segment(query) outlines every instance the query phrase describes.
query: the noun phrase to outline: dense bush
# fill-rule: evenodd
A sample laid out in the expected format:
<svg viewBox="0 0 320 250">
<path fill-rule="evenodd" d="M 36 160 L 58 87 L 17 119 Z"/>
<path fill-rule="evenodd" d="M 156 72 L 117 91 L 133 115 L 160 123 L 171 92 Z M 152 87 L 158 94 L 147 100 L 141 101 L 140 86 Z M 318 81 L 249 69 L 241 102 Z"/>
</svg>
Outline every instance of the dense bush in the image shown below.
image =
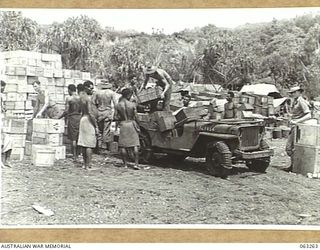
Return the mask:
<svg viewBox="0 0 320 250">
<path fill-rule="evenodd" d="M 100 77 L 105 77 L 119 85 L 123 84 L 127 81 L 128 77 L 135 76 L 141 81 L 143 77 L 143 68 L 146 63 L 151 63 L 165 69 L 175 81 L 194 81 L 209 84 L 220 84 L 227 88 L 238 89 L 244 84 L 261 82 L 274 83 L 281 89 L 297 84 L 304 85 L 307 89 L 307 95 L 320 95 L 320 89 L 318 85 L 320 78 L 320 16 L 309 14 L 292 19 L 260 24 L 247 24 L 234 29 L 224 29 L 211 25 L 200 28 L 185 30 L 167 36 L 159 31 L 148 34 L 131 31 L 118 31 L 108 28 L 101 28 L 97 21 L 86 16 L 72 17 L 61 23 L 55 23 L 44 27 L 29 19 L 25 18 L 18 12 L 0 12 L 0 30 L 4 38 L 0 43 L 1 50 L 8 50 L 23 49 L 62 54 L 64 68 L 87 70 Z"/>
</svg>

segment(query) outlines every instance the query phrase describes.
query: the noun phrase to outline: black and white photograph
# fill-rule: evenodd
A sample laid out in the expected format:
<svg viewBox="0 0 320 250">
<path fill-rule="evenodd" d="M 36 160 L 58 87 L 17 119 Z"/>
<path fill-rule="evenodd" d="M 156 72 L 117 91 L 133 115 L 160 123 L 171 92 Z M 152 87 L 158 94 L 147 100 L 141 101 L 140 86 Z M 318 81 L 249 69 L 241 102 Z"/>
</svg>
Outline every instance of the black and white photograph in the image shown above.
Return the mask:
<svg viewBox="0 0 320 250">
<path fill-rule="evenodd" d="M 1 151 L 1 193 L 0 227 L 38 226 L 157 227 L 175 228 L 188 226 L 223 228 L 316 228 L 320 223 L 320 7 L 301 7 L 295 8 L 125 9 L 0 9 Z"/>
</svg>

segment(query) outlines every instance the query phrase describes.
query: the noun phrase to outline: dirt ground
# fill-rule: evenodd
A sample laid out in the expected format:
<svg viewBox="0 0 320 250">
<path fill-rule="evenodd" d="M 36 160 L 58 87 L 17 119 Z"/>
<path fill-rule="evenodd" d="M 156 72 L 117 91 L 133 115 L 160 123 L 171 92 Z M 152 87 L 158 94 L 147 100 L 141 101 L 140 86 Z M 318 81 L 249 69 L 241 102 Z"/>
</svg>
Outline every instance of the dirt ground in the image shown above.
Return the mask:
<svg viewBox="0 0 320 250">
<path fill-rule="evenodd" d="M 320 179 L 309 179 L 303 176 L 285 172 L 281 169 L 289 165 L 289 159 L 284 152 L 285 139 L 271 141 L 271 145 L 276 150 L 270 166 L 265 174 L 261 174 L 250 172 L 242 165 L 237 165 L 238 171 L 228 179 L 215 178 L 209 175 L 205 167 L 204 159 L 188 159 L 178 164 L 169 163 L 163 155 L 148 169 L 139 170 L 127 169 L 117 166 L 121 162 L 119 158 L 108 155 L 94 156 L 96 170 L 87 171 L 82 169 L 80 165 L 75 165 L 70 158 L 56 163 L 54 167 L 35 167 L 27 160 L 20 162 L 14 162 L 13 168 L 2 169 L 1 218 L 1 225 L 51 225 L 74 224 L 261 224 L 320 225 L 320 201 L 319 197 L 320 187 Z M 37 212 L 32 207 L 33 203 L 50 209 L 54 212 L 54 216 L 46 216 Z"/>
</svg>

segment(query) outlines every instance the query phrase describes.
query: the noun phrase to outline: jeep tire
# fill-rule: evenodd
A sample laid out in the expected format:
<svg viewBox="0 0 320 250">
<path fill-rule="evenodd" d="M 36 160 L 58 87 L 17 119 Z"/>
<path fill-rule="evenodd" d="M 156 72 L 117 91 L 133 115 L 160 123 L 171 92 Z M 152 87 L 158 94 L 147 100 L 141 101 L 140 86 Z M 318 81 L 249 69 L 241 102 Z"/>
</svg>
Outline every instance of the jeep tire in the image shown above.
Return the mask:
<svg viewBox="0 0 320 250">
<path fill-rule="evenodd" d="M 217 177 L 225 178 L 232 173 L 232 155 L 230 150 L 227 144 L 222 141 L 218 141 L 218 142 L 209 143 L 207 146 L 206 160 L 207 168 L 210 174 Z"/>
</svg>

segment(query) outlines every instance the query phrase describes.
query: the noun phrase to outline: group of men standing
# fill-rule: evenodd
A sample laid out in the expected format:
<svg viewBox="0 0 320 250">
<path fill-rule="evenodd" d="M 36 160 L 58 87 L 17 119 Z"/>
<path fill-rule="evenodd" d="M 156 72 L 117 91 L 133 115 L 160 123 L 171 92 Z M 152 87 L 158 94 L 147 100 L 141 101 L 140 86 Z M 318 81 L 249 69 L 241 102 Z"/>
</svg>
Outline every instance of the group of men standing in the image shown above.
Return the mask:
<svg viewBox="0 0 320 250">
<path fill-rule="evenodd" d="M 161 97 L 163 100 L 163 110 L 170 110 L 170 101 L 173 81 L 167 72 L 154 66 L 147 66 L 145 72 L 145 80 L 138 90 L 136 78 L 131 79 L 131 83 L 120 91 L 121 96 L 111 89 L 111 84 L 101 84 L 100 88 L 96 89 L 91 81 L 86 81 L 82 84 L 76 86 L 72 84 L 68 86 L 68 91 L 69 95 L 66 99 L 65 104 L 65 111 L 62 113 L 48 91 L 42 86 L 40 81 L 34 81 L 33 86 L 37 94 L 35 99 L 33 115 L 31 119 L 38 118 L 67 119 L 68 138 L 72 141 L 72 152 L 74 160 L 78 162 L 78 156 L 82 151 L 83 161 L 83 168 L 90 170 L 93 150 L 98 153 L 101 148 L 108 149 L 111 141 L 111 123 L 116 121 L 116 126 L 120 128 L 119 143 L 120 152 L 123 160 L 124 166 L 127 167 L 127 150 L 133 150 L 135 157 L 134 169 L 139 169 L 139 156 L 138 149 L 140 145 L 139 138 L 139 133 L 140 129 L 136 119 L 137 107 L 136 98 L 132 98 L 145 88 L 150 78 L 154 79 L 157 86 L 160 86 L 163 90 Z M 4 133 L 2 133 L 2 144 L 3 161 L 0 166 L 9 165 L 7 159 L 10 159 L 11 147 L 10 138 L 5 138 Z M 4 119 L 5 108 L 1 97 L 1 114 Z M 5 82 L 1 81 L 1 93 L 3 93 L 6 85 Z"/>
<path fill-rule="evenodd" d="M 163 110 L 169 110 L 173 82 L 168 74 L 163 70 L 150 65 L 145 71 L 146 79 L 138 91 L 135 84 L 125 87 L 121 90 L 121 95 L 118 99 L 116 92 L 111 89 L 111 84 L 101 84 L 99 89 L 94 89 L 94 84 L 90 81 L 86 81 L 78 86 L 72 85 L 68 86 L 69 97 L 66 99 L 65 110 L 58 118 L 66 117 L 68 124 L 68 136 L 72 143 L 72 150 L 74 159 L 77 160 L 79 152 L 79 147 L 82 148 L 82 153 L 84 161 L 83 168 L 90 169 L 93 150 L 99 153 L 100 148 L 109 149 L 111 138 L 111 123 L 115 121 L 120 130 L 119 139 L 119 145 L 120 151 L 123 161 L 124 167 L 128 167 L 127 160 L 127 150 L 133 150 L 135 158 L 133 169 L 139 169 L 139 154 L 138 150 L 140 145 L 139 136 L 140 129 L 136 118 L 137 108 L 137 104 L 133 96 L 145 88 L 148 82 L 150 77 L 156 79 L 156 85 L 163 89 L 161 96 L 163 100 Z"/>
<path fill-rule="evenodd" d="M 91 81 L 86 81 L 82 84 L 76 86 L 72 84 L 68 86 L 68 91 L 69 95 L 66 99 L 65 106 L 65 111 L 61 114 L 56 104 L 47 91 L 41 87 L 41 83 L 37 80 L 32 84 L 37 94 L 34 110 L 33 118 L 54 118 L 59 119 L 66 118 L 68 126 L 68 136 L 72 143 L 72 154 L 76 162 L 81 148 L 84 161 L 83 169 L 91 169 L 91 164 L 92 154 L 94 150 L 99 154 L 99 149 L 103 148 L 108 149 L 111 141 L 111 124 L 114 120 L 120 129 L 119 142 L 120 152 L 123 160 L 124 166 L 127 167 L 127 150 L 133 150 L 135 157 L 134 169 L 139 169 L 139 156 L 138 149 L 140 145 L 139 138 L 140 129 L 136 118 L 137 110 L 137 104 L 135 98 L 131 97 L 136 95 L 145 88 L 150 78 L 155 79 L 156 85 L 162 88 L 161 98 L 163 101 L 163 110 L 170 110 L 170 103 L 173 81 L 167 72 L 154 66 L 148 66 L 145 71 L 145 80 L 138 91 L 136 77 L 132 78 L 130 84 L 121 90 L 121 96 L 119 99 L 115 91 L 111 90 L 111 84 L 102 84 L 99 89 L 95 90 L 94 85 Z M 286 147 L 287 154 L 292 158 L 294 151 L 294 130 L 293 128 L 296 123 L 303 122 L 311 118 L 311 114 L 308 102 L 302 96 L 303 90 L 299 87 L 292 87 L 289 92 L 293 98 L 292 111 L 292 118 L 290 122 L 292 129 Z M 9 137 L 2 133 L 2 150 L 3 158 L 2 167 L 6 165 L 10 166 L 8 162 L 12 148 Z M 233 96 L 230 95 L 226 104 L 226 109 L 233 110 L 228 106 L 233 105 L 231 101 Z M 190 101 L 190 96 L 186 95 L 184 102 L 184 107 L 186 107 Z M 4 119 L 5 108 L 1 99 L 1 115 Z M 1 93 L 3 93 L 6 85 L 4 81 L 1 81 Z M 232 118 L 234 114 L 225 114 L 226 118 Z M 286 171 L 292 171 L 292 165 Z"/>
</svg>

